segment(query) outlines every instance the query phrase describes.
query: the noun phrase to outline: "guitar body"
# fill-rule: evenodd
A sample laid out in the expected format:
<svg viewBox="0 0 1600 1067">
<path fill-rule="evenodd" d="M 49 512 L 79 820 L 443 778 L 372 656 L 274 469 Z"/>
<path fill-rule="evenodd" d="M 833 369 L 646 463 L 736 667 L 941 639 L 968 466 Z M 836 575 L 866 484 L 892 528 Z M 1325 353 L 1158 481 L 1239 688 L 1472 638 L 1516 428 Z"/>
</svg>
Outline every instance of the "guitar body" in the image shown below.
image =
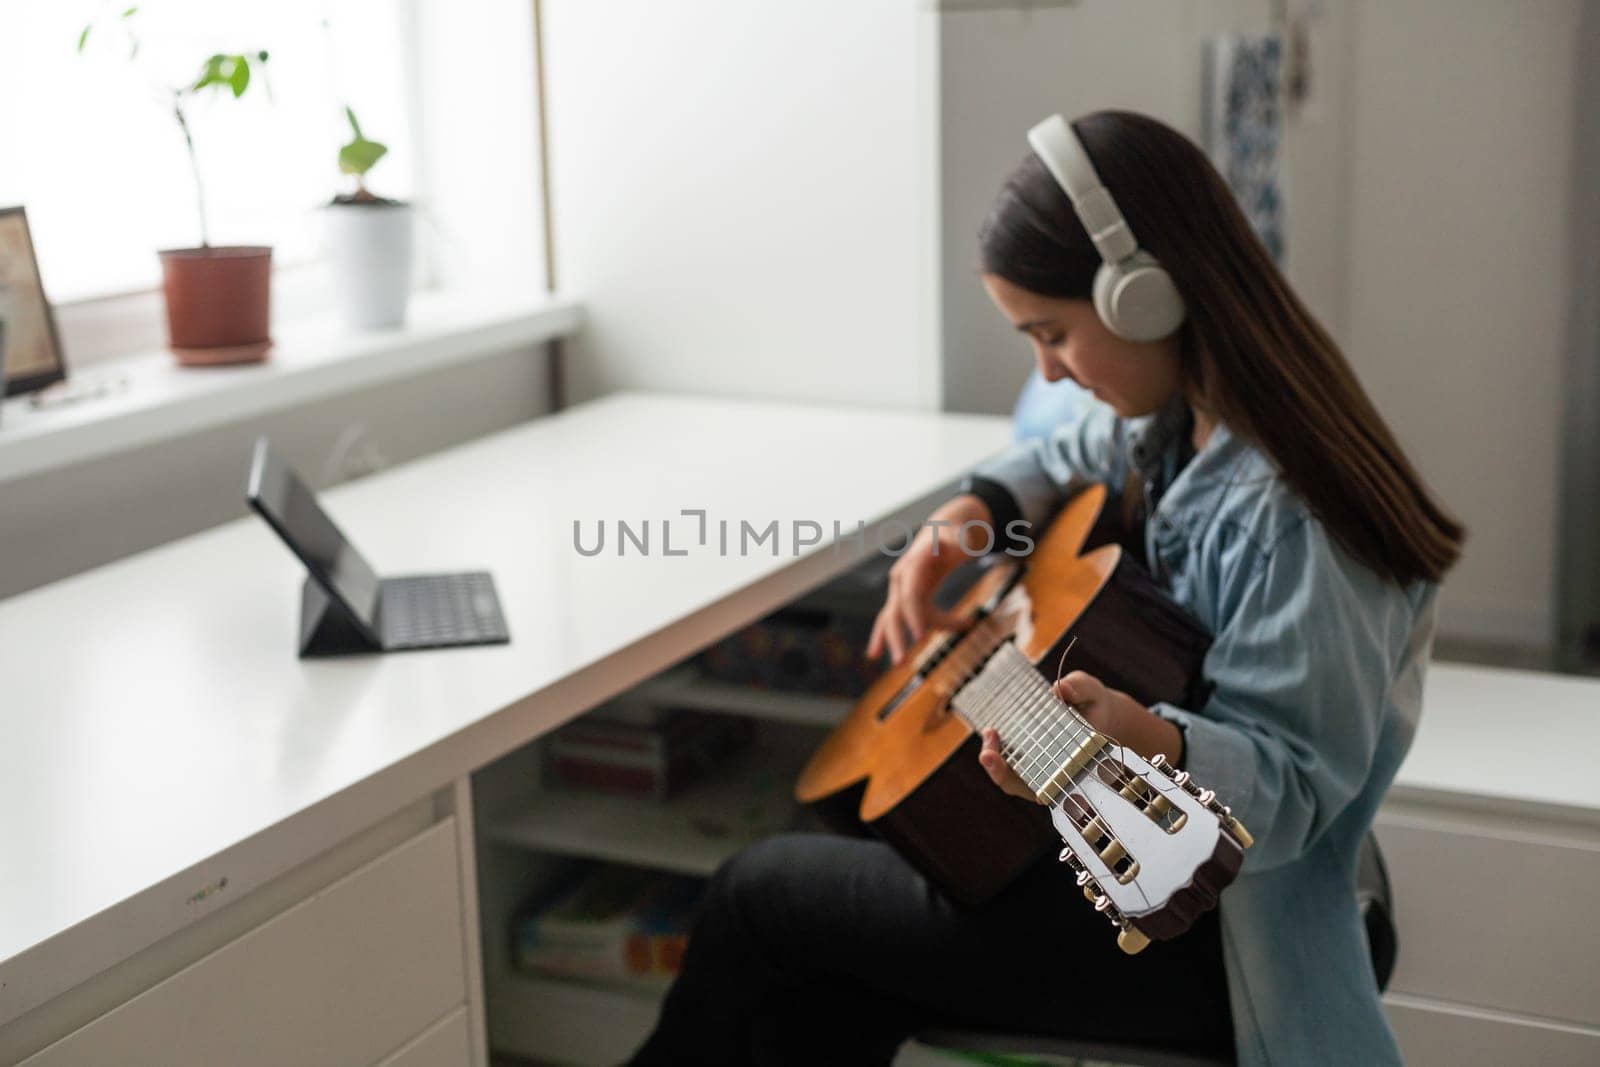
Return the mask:
<svg viewBox="0 0 1600 1067">
<path fill-rule="evenodd" d="M 797 782 L 796 796 L 837 823 L 857 820 L 895 846 L 911 862 L 959 902 L 977 905 L 995 895 L 1045 852 L 1061 847 L 1048 807 L 1005 794 L 992 783 L 977 761 L 980 738 L 949 703 L 980 661 L 1008 638 L 1048 682 L 1056 678 L 1063 651 L 1072 644 L 1062 673 L 1083 669 L 1148 705 L 1160 701 L 1194 708 L 1200 695 L 1200 669 L 1210 639 L 1202 629 L 1164 596 L 1138 563 L 1113 542 L 1084 550 L 1108 532 L 1104 488 L 1096 485 L 1068 503 L 1023 561 L 1007 559 L 989 568 L 952 609 L 962 628 L 930 631 L 906 656 L 877 679 L 814 755 Z"/>
</svg>

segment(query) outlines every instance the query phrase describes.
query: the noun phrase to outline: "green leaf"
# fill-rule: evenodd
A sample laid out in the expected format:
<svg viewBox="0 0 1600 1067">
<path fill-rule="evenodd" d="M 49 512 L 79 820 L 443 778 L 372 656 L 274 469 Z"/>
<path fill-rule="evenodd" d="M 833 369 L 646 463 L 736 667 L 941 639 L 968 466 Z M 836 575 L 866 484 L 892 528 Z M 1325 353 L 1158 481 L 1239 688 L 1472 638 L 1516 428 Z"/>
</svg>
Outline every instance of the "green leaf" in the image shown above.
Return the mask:
<svg viewBox="0 0 1600 1067">
<path fill-rule="evenodd" d="M 339 157 L 339 165 L 342 173 L 363 176 L 387 153 L 388 147 L 382 144 L 362 138 L 358 138 L 340 148 Z"/>
<path fill-rule="evenodd" d="M 85 25 L 81 32 L 77 42 L 77 52 L 81 54 L 84 50 L 93 25 Z"/>
<path fill-rule="evenodd" d="M 227 90 L 236 100 L 244 94 L 254 79 L 250 57 L 244 54 L 218 54 L 209 57 L 203 62 L 196 78 L 184 91 L 193 95 L 207 89 Z M 265 82 L 270 100 L 270 83 Z M 257 57 L 264 57 L 266 52 L 258 52 Z M 263 78 L 266 72 L 262 69 Z"/>
<path fill-rule="evenodd" d="M 249 84 L 251 74 L 248 60 L 242 55 L 232 57 L 233 64 L 229 79 L 233 94 L 236 99 L 242 96 Z"/>
<path fill-rule="evenodd" d="M 201 72 L 191 87 L 191 91 L 197 92 L 214 85 L 222 83 L 221 69 L 224 58 L 221 54 L 210 56 L 202 65 Z"/>
<path fill-rule="evenodd" d="M 345 112 L 354 136 L 352 140 L 341 148 L 339 155 L 339 164 L 341 172 L 359 177 L 364 176 L 388 151 L 387 146 L 381 143 L 369 140 L 364 135 L 352 108 L 346 104 Z"/>
<path fill-rule="evenodd" d="M 123 19 L 128 19 L 138 12 L 139 8 L 135 5 L 127 8 L 121 13 L 120 18 Z"/>
</svg>

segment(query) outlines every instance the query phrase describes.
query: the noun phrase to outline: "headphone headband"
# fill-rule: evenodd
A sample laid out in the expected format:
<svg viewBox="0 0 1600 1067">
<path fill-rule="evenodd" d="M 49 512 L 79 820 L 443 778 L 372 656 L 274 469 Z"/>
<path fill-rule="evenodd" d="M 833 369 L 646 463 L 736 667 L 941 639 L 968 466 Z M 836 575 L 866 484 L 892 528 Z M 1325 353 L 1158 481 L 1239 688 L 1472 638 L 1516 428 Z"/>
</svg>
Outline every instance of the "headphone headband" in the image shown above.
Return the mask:
<svg viewBox="0 0 1600 1067">
<path fill-rule="evenodd" d="M 1115 202 L 1101 181 L 1088 155 L 1072 128 L 1060 114 L 1055 114 L 1034 126 L 1028 133 L 1029 143 L 1070 199 L 1079 218 L 1104 261 L 1113 264 L 1122 262 L 1138 251 L 1138 244 Z"/>
</svg>

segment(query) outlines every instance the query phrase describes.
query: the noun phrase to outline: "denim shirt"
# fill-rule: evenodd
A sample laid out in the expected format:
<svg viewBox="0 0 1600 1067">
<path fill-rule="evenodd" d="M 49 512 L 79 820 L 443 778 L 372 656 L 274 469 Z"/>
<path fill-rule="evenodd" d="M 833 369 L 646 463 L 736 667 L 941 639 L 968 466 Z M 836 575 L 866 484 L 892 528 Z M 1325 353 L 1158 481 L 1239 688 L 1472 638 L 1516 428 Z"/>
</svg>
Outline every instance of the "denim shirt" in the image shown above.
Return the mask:
<svg viewBox="0 0 1600 1067">
<path fill-rule="evenodd" d="M 1219 912 L 1237 1053 L 1241 1064 L 1399 1064 L 1400 1053 L 1382 1011 L 1355 892 L 1358 849 L 1414 735 L 1433 632 L 1435 586 L 1423 581 L 1404 589 L 1356 561 L 1337 545 L 1262 453 L 1218 424 L 1201 450 L 1186 462 L 1187 410 L 1180 400 L 1153 416 L 1124 421 L 1101 404 L 1044 438 L 1018 444 L 972 471 L 1010 494 L 1007 503 L 1038 532 L 1068 496 L 1094 481 L 1118 490 L 1137 469 L 1147 482 L 1146 555 L 1158 580 L 1214 637 L 1202 669 L 1213 690 L 1202 708 L 1157 704 L 1150 710 L 1184 729 L 1186 768 L 1200 786 L 1214 789 L 1255 838 L 1236 880 L 1221 896 Z"/>
</svg>

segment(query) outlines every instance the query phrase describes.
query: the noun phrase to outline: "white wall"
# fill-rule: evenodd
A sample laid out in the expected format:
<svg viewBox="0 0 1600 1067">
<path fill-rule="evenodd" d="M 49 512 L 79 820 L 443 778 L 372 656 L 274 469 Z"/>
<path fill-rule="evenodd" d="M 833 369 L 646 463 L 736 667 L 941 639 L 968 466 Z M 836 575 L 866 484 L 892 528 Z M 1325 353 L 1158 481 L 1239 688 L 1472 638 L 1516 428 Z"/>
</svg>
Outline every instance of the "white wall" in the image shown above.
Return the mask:
<svg viewBox="0 0 1600 1067">
<path fill-rule="evenodd" d="M 1600 538 L 1600 452 L 1600 196 L 1575 196 L 1571 208 L 1571 277 L 1577 298 L 1570 310 L 1567 331 L 1566 387 L 1563 447 L 1563 476 L 1560 488 L 1563 532 L 1558 552 L 1556 600 L 1564 663 L 1569 666 L 1600 661 L 1600 554 L 1594 550 Z M 1579 22 L 1576 94 L 1578 101 L 1600 101 L 1600 0 L 1585 0 Z M 1600 107 L 1580 107 L 1573 142 L 1572 187 L 1576 190 L 1600 190 Z"/>
<path fill-rule="evenodd" d="M 1224 31 L 1263 32 L 1270 28 L 1271 0 L 1221 0 L 1175 5 L 1089 0 L 1069 7 L 949 13 L 943 16 L 941 41 L 943 297 L 945 404 L 953 410 L 1009 412 L 1032 364 L 1031 350 L 990 304 L 976 277 L 978 227 L 1007 175 L 1027 155 L 1026 129 L 1056 110 L 1070 117 L 1104 108 L 1127 108 L 1151 114 L 1200 142 L 1203 42 Z M 1287 123 L 1285 137 L 1288 274 L 1313 311 L 1336 335 L 1343 323 L 1345 254 L 1342 232 L 1345 145 L 1343 53 L 1350 19 L 1342 5 L 1327 5 L 1314 42 L 1315 106 Z"/>
<path fill-rule="evenodd" d="M 1431 483 L 1471 529 L 1466 554 L 1441 591 L 1441 626 L 1453 634 L 1534 646 L 1551 641 L 1563 361 L 1571 293 L 1570 220 L 1575 189 L 1570 188 L 1579 0 L 1507 3 L 1502 0 L 1365 0 L 1357 6 L 1352 74 L 1347 353 L 1403 444 Z"/>
<path fill-rule="evenodd" d="M 413 52 L 410 109 L 422 151 L 417 175 L 418 197 L 424 204 L 420 240 L 429 282 L 448 288 L 482 287 L 533 292 L 544 288 L 543 221 L 538 172 L 537 101 L 532 0 L 408 0 L 408 42 Z"/>
<path fill-rule="evenodd" d="M 938 402 L 934 108 L 932 16 L 915 0 L 808 0 L 802 3 L 702 0 L 544 0 L 557 285 L 587 300 L 586 335 L 573 344 L 571 397 L 576 401 L 623 386 L 867 405 L 933 408 Z"/>
<path fill-rule="evenodd" d="M 368 471 L 372 463 L 395 464 L 511 425 L 548 411 L 547 364 L 542 350 L 520 349 L 504 355 L 328 399 L 287 411 L 0 485 L 0 599 L 246 514 L 244 487 L 251 447 L 256 436 L 265 432 L 284 456 L 318 489 Z M 346 531 L 360 545 L 360 531 Z M 130 610 L 129 605 L 108 605 L 109 609 Z"/>
<path fill-rule="evenodd" d="M 1444 634 L 1534 648 L 1552 641 L 1563 350 L 1572 282 L 1567 232 L 1573 200 L 1569 146 L 1575 127 L 1575 44 L 1581 0 L 1365 0 L 1323 4 L 1312 71 L 1316 104 L 1286 125 L 1288 276 L 1337 339 L 1422 473 L 1472 530 L 1466 554 L 1440 594 Z M 1265 0 L 1226 0 L 1174 6 L 1086 0 L 1066 8 L 953 14 L 942 18 L 943 309 L 946 405 L 961 410 L 1008 411 L 1031 364 L 1030 352 L 991 308 L 974 278 L 976 228 L 1004 177 L 1026 152 L 1023 131 L 1045 113 L 1122 106 L 1148 111 L 1194 137 L 1199 133 L 1201 41 L 1216 31 L 1265 29 L 1272 5 Z"/>
</svg>

